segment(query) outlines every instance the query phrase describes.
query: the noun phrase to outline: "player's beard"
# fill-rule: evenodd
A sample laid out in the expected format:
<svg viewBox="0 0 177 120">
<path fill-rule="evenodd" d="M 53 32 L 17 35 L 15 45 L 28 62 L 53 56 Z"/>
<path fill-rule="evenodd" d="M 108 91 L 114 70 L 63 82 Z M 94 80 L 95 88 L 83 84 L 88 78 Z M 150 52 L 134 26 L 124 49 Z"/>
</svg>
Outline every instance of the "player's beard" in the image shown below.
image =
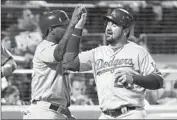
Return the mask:
<svg viewBox="0 0 177 120">
<path fill-rule="evenodd" d="M 114 44 L 118 43 L 120 38 L 121 38 L 122 34 L 122 30 L 121 33 L 118 34 L 114 34 L 114 32 L 108 34 L 107 32 L 106 35 L 106 40 L 107 44 Z"/>
<path fill-rule="evenodd" d="M 58 27 L 56 30 L 55 39 L 56 37 L 56 43 L 58 44 L 60 42 L 64 35 L 66 31 L 66 28 L 62 27 Z"/>
</svg>

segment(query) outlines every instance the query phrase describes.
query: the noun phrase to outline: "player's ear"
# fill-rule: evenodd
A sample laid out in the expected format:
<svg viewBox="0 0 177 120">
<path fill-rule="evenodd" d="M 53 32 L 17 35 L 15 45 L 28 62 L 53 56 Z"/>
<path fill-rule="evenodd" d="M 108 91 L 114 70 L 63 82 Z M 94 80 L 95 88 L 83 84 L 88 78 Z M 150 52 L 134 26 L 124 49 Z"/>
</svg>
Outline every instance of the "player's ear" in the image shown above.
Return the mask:
<svg viewBox="0 0 177 120">
<path fill-rule="evenodd" d="M 51 35 L 55 35 L 55 29 L 52 27 L 50 27 L 49 29 L 49 33 L 50 32 L 53 34 Z"/>
<path fill-rule="evenodd" d="M 124 36 L 129 36 L 130 30 L 129 28 L 125 28 L 124 30 L 123 28 L 123 32 Z"/>
</svg>

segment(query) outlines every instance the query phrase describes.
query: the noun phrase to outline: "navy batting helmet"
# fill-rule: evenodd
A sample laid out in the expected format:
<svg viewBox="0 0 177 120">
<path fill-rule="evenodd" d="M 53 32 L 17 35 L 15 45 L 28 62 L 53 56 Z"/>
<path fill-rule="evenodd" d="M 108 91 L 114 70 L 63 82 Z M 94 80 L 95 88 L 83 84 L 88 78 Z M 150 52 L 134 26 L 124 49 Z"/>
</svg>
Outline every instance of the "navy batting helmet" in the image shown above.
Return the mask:
<svg viewBox="0 0 177 120">
<path fill-rule="evenodd" d="M 117 8 L 113 10 L 111 14 L 112 15 L 104 16 L 104 17 L 106 20 L 111 21 L 116 24 L 124 27 L 125 28 L 129 28 L 134 22 L 134 18 L 133 17 L 129 12 L 122 8 Z"/>
<path fill-rule="evenodd" d="M 49 28 L 52 27 L 60 26 L 64 26 L 68 25 L 69 21 L 69 18 L 67 14 L 62 10 L 53 10 L 53 11 L 45 13 L 44 14 L 42 17 L 42 18 L 39 24 L 40 24 L 40 26 L 43 37 L 47 37 L 46 36 L 48 33 Z"/>
</svg>

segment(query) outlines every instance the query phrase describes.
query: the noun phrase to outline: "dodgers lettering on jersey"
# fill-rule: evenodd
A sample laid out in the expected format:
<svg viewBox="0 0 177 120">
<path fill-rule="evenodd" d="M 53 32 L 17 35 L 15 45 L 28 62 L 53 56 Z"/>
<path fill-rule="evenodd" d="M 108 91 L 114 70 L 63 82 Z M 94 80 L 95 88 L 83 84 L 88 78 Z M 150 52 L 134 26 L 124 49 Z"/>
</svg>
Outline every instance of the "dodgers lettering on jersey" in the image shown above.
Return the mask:
<svg viewBox="0 0 177 120">
<path fill-rule="evenodd" d="M 38 45 L 33 59 L 33 65 L 32 84 L 32 101 L 35 100 L 42 100 L 53 103 L 59 104 L 65 106 L 65 107 L 70 104 L 70 87 L 71 87 L 70 83 L 68 79 L 62 80 L 64 79 L 62 76 L 62 63 L 56 61 L 53 55 L 54 50 L 57 44 L 44 40 Z"/>
<path fill-rule="evenodd" d="M 96 60 L 95 65 L 95 66 L 97 70 L 97 75 L 99 75 L 109 71 L 113 73 L 114 73 L 114 70 L 118 68 L 120 68 L 120 64 L 122 68 L 123 67 L 131 67 L 133 66 L 132 59 L 129 58 L 127 59 L 122 58 L 124 59 L 115 59 L 115 56 L 113 56 L 109 61 L 105 61 L 102 59 L 100 59 Z"/>
<path fill-rule="evenodd" d="M 124 47 L 114 52 L 111 47 L 112 46 L 102 46 L 89 51 L 83 52 L 79 54 L 80 66 L 80 70 L 83 71 L 92 69 L 93 71 L 95 81 L 97 85 L 98 96 L 101 109 L 106 110 L 106 109 L 110 109 L 119 108 L 119 107 L 124 105 L 144 107 L 144 98 L 145 88 L 142 87 L 135 84 L 132 85 L 128 87 L 123 86 L 115 86 L 114 81 L 115 83 L 115 74 L 119 69 L 124 70 L 130 72 L 134 74 L 138 74 L 145 75 L 149 74 L 153 72 L 160 74 L 156 68 L 155 66 L 155 62 L 154 61 L 150 55 L 145 49 L 138 45 L 132 42 L 128 42 Z"/>
</svg>

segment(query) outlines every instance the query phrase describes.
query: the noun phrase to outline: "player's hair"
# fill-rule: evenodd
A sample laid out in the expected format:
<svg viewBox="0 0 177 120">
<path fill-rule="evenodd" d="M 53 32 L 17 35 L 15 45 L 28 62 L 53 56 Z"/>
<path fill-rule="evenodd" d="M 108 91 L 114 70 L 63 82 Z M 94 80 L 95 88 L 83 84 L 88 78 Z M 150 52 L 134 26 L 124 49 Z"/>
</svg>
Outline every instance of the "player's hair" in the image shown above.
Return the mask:
<svg viewBox="0 0 177 120">
<path fill-rule="evenodd" d="M 131 29 L 129 27 L 129 31 L 127 35 L 126 34 L 127 39 L 130 35 L 130 31 Z M 123 29 L 125 29 L 124 27 Z"/>
</svg>

